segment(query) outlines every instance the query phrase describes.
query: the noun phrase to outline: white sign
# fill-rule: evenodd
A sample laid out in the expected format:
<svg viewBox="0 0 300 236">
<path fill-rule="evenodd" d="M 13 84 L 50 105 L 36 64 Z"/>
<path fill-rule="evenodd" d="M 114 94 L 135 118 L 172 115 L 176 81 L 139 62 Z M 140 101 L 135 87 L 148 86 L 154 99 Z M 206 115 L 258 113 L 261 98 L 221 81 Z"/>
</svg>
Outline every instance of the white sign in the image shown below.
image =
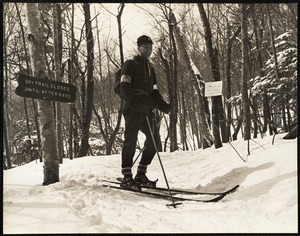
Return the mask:
<svg viewBox="0 0 300 236">
<path fill-rule="evenodd" d="M 206 82 L 205 85 L 205 97 L 214 96 L 218 96 L 222 95 L 222 81 L 217 81 L 213 82 Z"/>
</svg>

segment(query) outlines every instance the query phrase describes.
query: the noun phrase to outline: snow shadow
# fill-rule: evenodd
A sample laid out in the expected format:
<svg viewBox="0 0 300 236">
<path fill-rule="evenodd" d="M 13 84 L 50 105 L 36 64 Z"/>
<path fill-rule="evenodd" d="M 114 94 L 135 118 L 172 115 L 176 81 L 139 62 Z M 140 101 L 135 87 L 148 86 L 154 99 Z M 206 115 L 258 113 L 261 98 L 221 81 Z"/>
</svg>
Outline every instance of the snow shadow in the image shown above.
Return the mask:
<svg viewBox="0 0 300 236">
<path fill-rule="evenodd" d="M 256 198 L 262 195 L 266 194 L 277 184 L 289 178 L 297 177 L 297 171 L 294 171 L 280 175 L 274 176 L 270 176 L 270 178 L 266 179 L 265 178 L 261 181 L 258 180 L 256 184 L 242 188 L 243 183 L 247 177 L 257 171 L 261 171 L 272 167 L 274 165 L 273 161 L 268 163 L 265 163 L 256 167 L 244 167 L 236 168 L 232 170 L 223 176 L 219 176 L 213 179 L 210 183 L 205 186 L 198 186 L 197 190 L 201 191 L 202 190 L 210 190 L 211 192 L 215 192 L 224 191 L 236 185 L 241 185 L 240 190 L 234 195 L 241 199 L 241 195 L 244 201 L 245 200 Z"/>
<path fill-rule="evenodd" d="M 223 176 L 219 176 L 213 179 L 210 183 L 205 186 L 197 186 L 197 188 L 196 189 L 200 191 L 204 189 L 206 190 L 208 189 L 211 191 L 224 191 L 236 185 L 239 185 L 244 182 L 244 181 L 247 177 L 248 176 L 254 172 L 259 171 L 270 168 L 274 165 L 274 162 L 268 162 L 270 163 L 265 163 L 256 167 L 246 167 L 248 166 L 236 168 L 232 170 Z"/>
<path fill-rule="evenodd" d="M 297 175 L 297 171 L 294 171 L 292 172 L 280 175 L 270 179 L 268 179 L 254 185 L 240 191 L 239 190 L 238 197 L 241 198 L 241 195 L 243 200 L 253 199 L 254 198 L 259 197 L 263 195 L 268 193 L 274 186 L 275 185 L 286 179 L 296 177 Z M 297 187 L 295 184 L 295 192 L 297 191 Z"/>
</svg>

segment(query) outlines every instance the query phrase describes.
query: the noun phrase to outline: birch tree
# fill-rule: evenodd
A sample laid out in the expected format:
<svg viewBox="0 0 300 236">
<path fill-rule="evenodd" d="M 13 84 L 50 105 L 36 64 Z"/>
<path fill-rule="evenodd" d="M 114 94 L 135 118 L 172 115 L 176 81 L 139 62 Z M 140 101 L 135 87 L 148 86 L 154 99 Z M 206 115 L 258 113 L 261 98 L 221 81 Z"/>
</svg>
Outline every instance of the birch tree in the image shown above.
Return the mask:
<svg viewBox="0 0 300 236">
<path fill-rule="evenodd" d="M 59 181 L 59 162 L 57 154 L 56 148 L 52 148 L 56 146 L 54 124 L 54 120 L 52 110 L 51 102 L 46 100 L 38 100 L 38 110 L 39 118 L 41 129 L 41 141 L 43 154 L 44 170 L 44 180 L 43 185 L 48 185 Z M 27 38 L 28 40 L 30 57 L 32 70 L 34 77 L 43 78 L 43 79 L 47 78 L 45 62 L 44 53 L 44 48 L 42 36 L 41 32 L 41 28 L 39 14 L 38 3 L 26 3 L 26 13 L 28 25 L 28 33 Z"/>
</svg>

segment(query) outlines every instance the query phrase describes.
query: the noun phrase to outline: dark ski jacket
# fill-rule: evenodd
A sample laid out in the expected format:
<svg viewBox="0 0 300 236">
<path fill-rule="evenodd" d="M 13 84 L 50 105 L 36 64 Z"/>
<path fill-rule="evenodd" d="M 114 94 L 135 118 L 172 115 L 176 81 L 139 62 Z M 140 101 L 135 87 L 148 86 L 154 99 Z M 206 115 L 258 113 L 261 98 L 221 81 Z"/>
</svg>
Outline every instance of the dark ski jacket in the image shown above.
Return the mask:
<svg viewBox="0 0 300 236">
<path fill-rule="evenodd" d="M 157 88 L 157 83 L 155 71 L 153 67 L 146 58 L 137 55 L 131 60 L 126 61 L 122 67 L 121 71 L 121 75 L 127 75 L 130 79 L 123 82 L 121 78 L 120 89 L 120 93 L 122 98 L 124 98 L 123 115 L 127 109 L 131 109 L 135 111 L 147 114 L 155 107 L 164 112 L 169 114 L 170 108 L 170 104 L 165 102 Z"/>
</svg>

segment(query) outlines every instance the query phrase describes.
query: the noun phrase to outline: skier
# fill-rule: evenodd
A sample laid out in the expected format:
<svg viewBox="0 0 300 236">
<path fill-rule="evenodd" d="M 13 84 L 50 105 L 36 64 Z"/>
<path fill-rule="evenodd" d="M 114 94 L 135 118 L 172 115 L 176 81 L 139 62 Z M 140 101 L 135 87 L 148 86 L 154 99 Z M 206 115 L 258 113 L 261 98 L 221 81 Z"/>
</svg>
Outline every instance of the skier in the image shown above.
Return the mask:
<svg viewBox="0 0 300 236">
<path fill-rule="evenodd" d="M 152 46 L 153 42 L 151 38 L 145 35 L 141 35 L 137 40 L 138 55 L 137 55 L 131 60 L 126 61 L 122 67 L 121 71 L 120 92 L 121 97 L 124 99 L 124 104 L 122 112 L 125 120 L 125 137 L 122 149 L 122 158 L 121 171 L 124 176 L 120 184 L 122 188 L 138 190 L 144 185 L 155 187 L 155 182 L 148 179 L 146 175 L 147 167 L 151 162 L 156 152 L 151 136 L 151 132 L 148 125 L 146 117 L 148 117 L 149 121 L 153 121 L 154 116 L 152 112 L 155 107 L 167 114 L 170 112 L 171 107 L 169 103 L 165 102 L 157 88 L 157 83 L 155 71 L 153 67 L 149 62 L 149 58 L 152 52 Z M 143 151 L 142 156 L 137 169 L 137 173 L 134 180 L 132 176 L 132 167 L 136 144 L 139 130 L 140 130 L 145 134 L 146 138 Z M 158 135 L 155 136 L 157 140 Z"/>
</svg>

